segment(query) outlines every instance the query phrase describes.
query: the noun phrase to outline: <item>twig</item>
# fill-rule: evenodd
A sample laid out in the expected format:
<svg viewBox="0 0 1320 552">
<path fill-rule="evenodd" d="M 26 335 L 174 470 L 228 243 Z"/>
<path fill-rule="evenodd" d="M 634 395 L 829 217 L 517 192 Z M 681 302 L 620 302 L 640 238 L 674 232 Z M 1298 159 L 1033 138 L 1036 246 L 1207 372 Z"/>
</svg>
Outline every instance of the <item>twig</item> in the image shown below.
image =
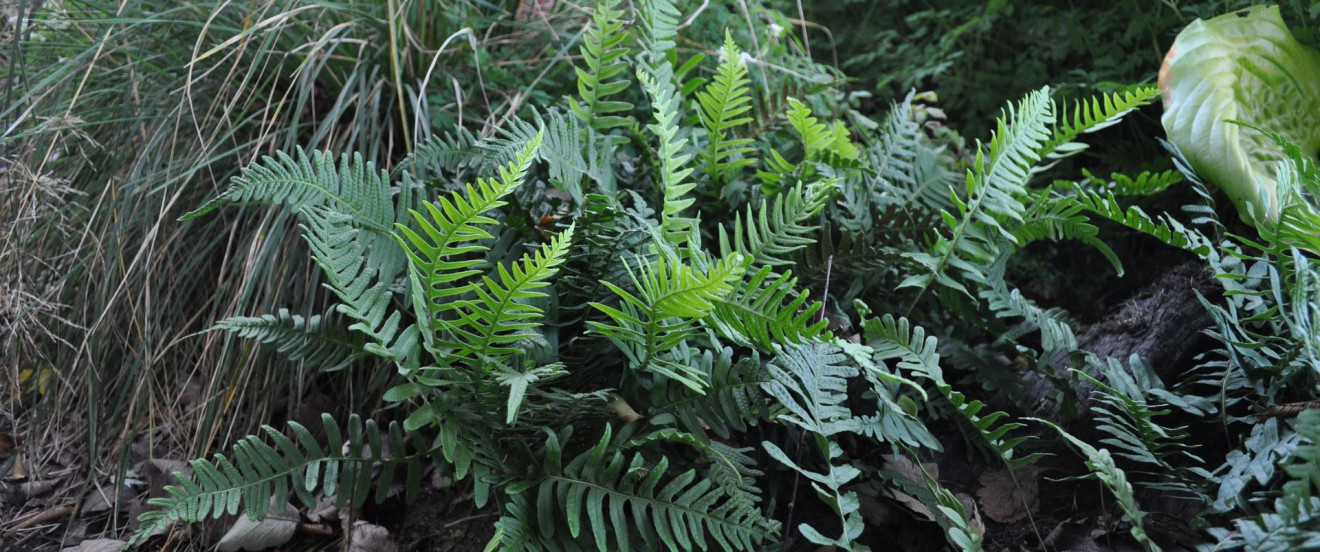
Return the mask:
<svg viewBox="0 0 1320 552">
<path fill-rule="evenodd" d="M 2 535 L 0 535 L 0 541 L 6 540 L 25 528 L 55 520 L 63 517 L 70 516 L 74 511 L 74 507 L 67 504 L 38 513 L 21 521 Z"/>
</svg>

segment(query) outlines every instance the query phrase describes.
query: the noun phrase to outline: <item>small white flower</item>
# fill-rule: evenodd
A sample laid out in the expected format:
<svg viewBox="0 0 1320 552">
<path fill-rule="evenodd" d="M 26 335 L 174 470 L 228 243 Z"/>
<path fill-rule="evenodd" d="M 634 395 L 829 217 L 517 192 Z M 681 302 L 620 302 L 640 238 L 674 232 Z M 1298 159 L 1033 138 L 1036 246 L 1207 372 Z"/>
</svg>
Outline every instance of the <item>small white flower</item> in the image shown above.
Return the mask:
<svg viewBox="0 0 1320 552">
<path fill-rule="evenodd" d="M 775 23 L 771 23 L 769 27 L 770 33 L 772 38 L 778 39 L 781 35 L 784 29 L 783 27 Z"/>
</svg>

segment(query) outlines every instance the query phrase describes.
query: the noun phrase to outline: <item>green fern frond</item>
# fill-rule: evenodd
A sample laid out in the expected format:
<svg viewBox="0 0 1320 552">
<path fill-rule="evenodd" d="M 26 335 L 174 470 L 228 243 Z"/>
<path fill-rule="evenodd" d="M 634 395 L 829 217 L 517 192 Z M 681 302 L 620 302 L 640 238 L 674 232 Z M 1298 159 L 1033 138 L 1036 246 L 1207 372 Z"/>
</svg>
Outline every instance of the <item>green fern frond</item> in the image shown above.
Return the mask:
<svg viewBox="0 0 1320 552">
<path fill-rule="evenodd" d="M 827 203 L 834 186 L 833 181 L 805 189 L 800 183 L 796 186 L 777 195 L 772 206 L 767 207 L 766 199 L 762 199 L 759 212 L 754 215 L 749 205 L 744 216 L 741 212 L 735 216 L 731 237 L 724 227 L 719 227 L 719 242 L 721 254 L 727 256 L 733 253 L 740 253 L 755 265 L 768 266 L 778 266 L 794 264 L 787 256 L 806 246 L 814 244 L 816 240 L 807 236 L 820 228 L 815 225 L 804 224 L 820 213 Z"/>
<path fill-rule="evenodd" d="M 1105 94 L 1076 102 L 1070 110 L 1068 106 L 1056 107 L 1059 122 L 1054 125 L 1052 136 L 1037 150 L 1040 156 L 1055 160 L 1074 155 L 1086 149 L 1086 144 L 1074 141 L 1082 134 L 1098 131 L 1118 123 L 1126 114 L 1151 103 L 1161 95 L 1159 89 L 1152 86 L 1140 86 L 1121 93 Z"/>
<path fill-rule="evenodd" d="M 927 336 L 922 326 L 914 326 L 905 318 L 894 319 L 892 315 L 886 314 L 881 318 L 864 318 L 862 325 L 863 334 L 867 344 L 874 350 L 873 359 L 878 362 L 897 360 L 897 367 L 910 373 L 917 374 L 937 384 L 942 384 L 944 380 L 937 350 L 938 340 L 933 336 Z M 861 310 L 866 311 L 863 304 Z"/>
<path fill-rule="evenodd" d="M 583 178 L 589 178 L 596 183 L 600 193 L 613 194 L 617 192 L 614 172 L 611 162 L 613 155 L 609 150 L 609 140 L 593 129 L 582 129 L 577 119 L 557 109 L 548 110 L 543 116 L 540 110 L 532 108 L 529 117 L 512 119 L 499 130 L 500 137 L 486 140 L 494 147 L 504 151 L 517 151 L 530 142 L 539 134 L 543 135 L 542 146 L 536 150 L 537 158 L 546 162 L 549 179 L 556 187 L 569 193 L 575 203 L 581 204 L 585 197 Z"/>
<path fill-rule="evenodd" d="M 274 445 L 268 444 L 257 436 L 249 436 L 234 445 L 233 460 L 217 453 L 212 461 L 201 459 L 189 461 L 196 481 L 175 474 L 180 486 L 165 486 L 168 497 L 149 499 L 148 504 L 154 508 L 139 516 L 140 527 L 130 540 L 130 546 L 176 520 L 190 522 L 242 512 L 252 520 L 265 519 L 270 503 L 285 504 L 295 494 L 306 506 L 317 503 L 313 494 L 319 490 L 325 496 L 336 496 L 340 506 L 362 507 L 370 495 L 374 463 L 382 463 L 384 468 L 376 480 L 375 501 L 383 501 L 392 483 L 399 463 L 405 466 L 406 498 L 410 503 L 421 489 L 421 454 L 405 455 L 404 435 L 399 425 L 392 422 L 386 438 L 371 419 L 364 425 L 357 415 L 350 416 L 346 426 L 348 441 L 343 438 L 339 424 L 326 413 L 321 417 L 327 434 L 326 447 L 321 447 L 306 428 L 295 422 L 288 423 L 292 438 L 269 426 L 261 426 Z M 385 438 L 395 456 L 386 458 Z"/>
<path fill-rule="evenodd" d="M 844 159 L 856 160 L 860 157 L 860 150 L 851 140 L 850 133 L 840 120 L 828 125 L 819 122 L 813 115 L 810 107 L 795 98 L 789 97 L 788 101 L 787 120 L 795 131 L 800 135 L 803 145 L 806 159 L 810 161 L 824 161 L 828 154 Z"/>
<path fill-rule="evenodd" d="M 607 425 L 600 441 L 589 450 L 564 462 L 564 444 L 554 431 L 548 430 L 542 479 L 534 491 L 538 505 L 535 518 L 523 520 L 525 525 L 535 525 L 541 542 L 553 542 L 563 525 L 574 540 L 585 535 L 600 551 L 657 550 L 692 550 L 713 545 L 722 550 L 752 550 L 763 543 L 775 539 L 779 531 L 778 523 L 767 518 L 747 500 L 731 500 L 721 487 L 699 478 L 696 469 L 670 476 L 670 460 L 664 456 L 656 463 L 648 462 L 640 452 L 628 457 L 611 445 L 612 429 Z"/>
<path fill-rule="evenodd" d="M 763 352 L 770 352 L 775 344 L 803 342 L 816 338 L 826 327 L 828 322 L 822 319 L 812 321 L 823 307 L 819 301 L 808 304 L 809 294 L 797 292 L 797 280 L 790 272 L 775 274 L 769 266 L 762 268 L 735 286 L 731 293 L 715 301 L 715 307 L 709 319 L 711 324 L 720 335 L 740 345 L 755 348 Z"/>
<path fill-rule="evenodd" d="M 336 371 L 364 356 L 362 340 L 346 330 L 334 314 L 305 317 L 291 313 L 286 309 L 280 309 L 275 315 L 268 314 L 258 317 L 231 317 L 216 323 L 210 330 L 224 330 L 275 348 L 279 352 L 285 354 L 289 360 L 312 365 L 323 371 Z"/>
<path fill-rule="evenodd" d="M 706 174 L 717 182 L 722 182 L 745 167 L 756 163 L 756 159 L 748 156 L 756 150 L 750 146 L 753 140 L 745 138 L 733 138 L 732 133 L 734 128 L 754 120 L 748 114 L 752 108 L 747 68 L 741 52 L 733 40 L 730 32 L 726 28 L 724 45 L 714 79 L 702 90 L 696 94 L 699 107 L 699 117 L 710 141 L 700 152 Z"/>
<path fill-rule="evenodd" d="M 499 169 L 499 178 L 479 179 L 475 186 L 469 184 L 464 195 L 456 194 L 425 205 L 427 213 L 411 211 L 419 232 L 401 224 L 395 225 L 400 235 L 396 238 L 406 252 L 410 262 L 409 275 L 413 290 L 414 306 L 427 348 L 434 353 L 440 353 L 433 340 L 448 338 L 443 334 L 450 328 L 451 318 L 466 303 L 455 301 L 459 296 L 472 291 L 473 284 L 462 285 L 461 281 L 480 272 L 473 267 L 483 262 L 471 255 L 485 250 L 476 240 L 493 238 L 483 227 L 497 222 L 484 214 L 505 204 L 502 199 L 514 190 L 523 180 L 541 143 L 539 135 L 525 146 L 513 162 Z"/>
<path fill-rule="evenodd" d="M 697 219 L 683 216 L 683 212 L 689 208 L 696 200 L 690 196 L 697 184 L 687 180 L 694 170 L 685 166 L 692 156 L 686 152 L 687 139 L 678 137 L 678 122 L 680 106 L 680 98 L 672 83 L 662 80 L 665 74 L 653 75 L 639 70 L 638 77 L 651 98 L 655 121 L 646 127 L 659 138 L 658 158 L 660 162 L 660 184 L 663 197 L 661 212 L 661 224 L 666 241 L 677 248 L 688 243 L 696 228 Z M 663 64 L 668 67 L 667 61 Z"/>
<path fill-rule="evenodd" d="M 939 383 L 937 387 L 942 395 L 953 405 L 955 409 L 974 429 L 978 438 L 973 441 L 989 449 L 990 455 L 1002 461 L 1009 467 L 1014 469 L 1024 466 L 1041 457 L 1040 452 L 1015 458 L 1018 446 L 1033 439 L 1029 436 L 1008 437 L 1012 433 L 1026 426 L 1017 422 L 998 423 L 1009 414 L 1002 411 L 995 411 L 983 416 L 979 413 L 987 406 L 979 400 L 967 401 L 965 394 L 953 390 L 949 384 Z"/>
<path fill-rule="evenodd" d="M 1163 192 L 1173 185 L 1183 182 L 1185 178 L 1183 174 L 1177 170 L 1172 169 L 1160 172 L 1143 171 L 1134 178 L 1123 173 L 1112 173 L 1108 179 L 1100 178 L 1086 169 L 1082 169 L 1084 185 L 1093 190 L 1110 192 L 1116 195 L 1155 195 Z"/>
<path fill-rule="evenodd" d="M 1016 108 L 1010 106 L 1006 115 L 997 121 L 997 128 L 988 147 L 979 148 L 975 162 L 966 177 L 966 199 L 952 196 L 958 211 L 957 216 L 946 213 L 944 217 L 949 230 L 949 236 L 941 234 L 928 251 L 909 252 L 905 255 L 925 268 L 924 272 L 910 275 L 899 287 L 916 287 L 919 291 L 917 300 L 934 282 L 972 297 L 965 285 L 952 278 L 947 271 L 955 268 L 969 283 L 982 283 L 988 279 L 981 268 L 995 261 L 1001 248 L 996 244 L 1001 240 L 1013 245 L 1018 241 L 1004 224 L 1021 222 L 1026 208 L 1024 202 L 1027 180 L 1034 165 L 1040 159 L 1038 152 L 1049 137 L 1047 125 L 1053 120 L 1052 106 L 1046 88 L 1030 93 Z"/>
<path fill-rule="evenodd" d="M 1094 214 L 1160 240 L 1168 245 L 1189 251 L 1204 258 L 1211 253 L 1212 247 L 1208 239 L 1197 231 L 1184 225 L 1166 214 L 1154 220 L 1137 206 L 1130 206 L 1125 209 L 1119 204 L 1113 193 L 1099 193 L 1087 190 L 1077 190 L 1076 194 L 1062 201 L 1075 201 L 1087 211 Z"/>
<path fill-rule="evenodd" d="M 406 263 L 406 257 L 397 254 L 398 246 L 390 240 L 366 232 L 354 226 L 352 217 L 327 206 L 316 206 L 302 210 L 304 236 L 313 254 L 313 259 L 326 274 L 327 286 L 343 301 L 335 308 L 356 321 L 349 329 L 359 331 L 373 340 L 364 347 L 366 351 L 395 360 L 402 368 L 411 369 L 415 363 L 418 336 L 416 326 L 403 323 L 400 312 L 390 308 L 393 294 L 391 290 Z"/>
<path fill-rule="evenodd" d="M 546 297 L 545 293 L 538 290 L 549 285 L 547 280 L 555 274 L 568 252 L 572 239 L 573 227 L 569 226 L 536 252 L 525 254 L 520 262 L 508 269 L 502 264 L 497 265 L 498 280 L 485 276 L 481 277 L 484 284 L 471 286 L 477 298 L 458 300 L 459 319 L 449 323 L 448 328 L 455 337 L 453 356 L 457 359 L 466 359 L 482 363 L 495 363 L 519 351 L 513 344 L 539 334 L 534 331 L 543 312 L 530 302 L 536 299 Z"/>
<path fill-rule="evenodd" d="M 628 270 L 636 295 L 607 281 L 602 283 L 622 299 L 618 308 L 595 302 L 589 304 L 609 316 L 613 324 L 589 321 L 592 331 L 603 335 L 624 352 L 633 368 L 650 371 L 676 379 L 698 392 L 704 392 L 705 382 L 685 364 L 665 360 L 659 356 L 676 347 L 694 333 L 696 321 L 708 315 L 715 307 L 715 301 L 730 293 L 734 282 L 743 275 L 743 259 L 735 254 L 711 265 L 704 274 L 688 265 L 663 255 L 649 266 L 641 262 Z"/>
<path fill-rule="evenodd" d="M 416 146 L 399 164 L 396 170 L 410 172 L 416 177 L 422 179 L 437 177 L 446 172 L 452 173 L 465 169 L 484 171 L 487 167 L 490 160 L 479 138 L 463 127 L 458 127 L 452 131 L 430 136 Z"/>
<path fill-rule="evenodd" d="M 1123 276 L 1124 270 L 1120 260 L 1108 245 L 1098 238 L 1099 230 L 1083 213 L 1085 207 L 1075 202 L 1043 200 L 1035 202 L 1021 224 L 1013 229 L 1013 234 L 1019 241 L 1020 246 L 1024 246 L 1032 242 L 1045 239 L 1056 241 L 1071 239 L 1080 241 L 1096 250 L 1110 262 L 1119 277 Z M 1046 189 L 1039 196 L 1043 198 L 1049 193 Z"/>
<path fill-rule="evenodd" d="M 631 124 L 631 118 L 617 114 L 629 112 L 634 106 L 629 102 L 606 99 L 628 88 L 629 84 L 625 77 L 628 64 L 623 58 L 628 49 L 622 46 L 628 35 L 623 32 L 624 24 L 618 20 L 624 13 L 618 9 L 619 0 L 600 0 L 593 11 L 591 24 L 588 28 L 580 51 L 585 68 L 575 67 L 579 95 L 581 102 L 570 100 L 569 106 L 573 113 L 590 128 L 603 132 Z M 626 138 L 615 136 L 611 140 L 626 142 Z"/>
</svg>

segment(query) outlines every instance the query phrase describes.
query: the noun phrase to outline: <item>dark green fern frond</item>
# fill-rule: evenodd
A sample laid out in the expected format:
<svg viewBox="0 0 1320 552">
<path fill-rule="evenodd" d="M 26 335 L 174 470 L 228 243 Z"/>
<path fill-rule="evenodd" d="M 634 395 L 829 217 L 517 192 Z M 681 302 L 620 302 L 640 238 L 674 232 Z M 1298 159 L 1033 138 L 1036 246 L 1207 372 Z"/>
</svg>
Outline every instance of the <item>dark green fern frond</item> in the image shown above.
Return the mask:
<svg viewBox="0 0 1320 552">
<path fill-rule="evenodd" d="M 676 351 L 678 357 L 690 359 L 705 376 L 710 385 L 702 394 L 683 386 L 654 386 L 650 405 L 656 416 L 652 418 L 651 424 L 663 424 L 657 417 L 668 414 L 673 416 L 675 425 L 688 432 L 700 435 L 708 431 L 723 439 L 729 439 L 733 434 L 746 432 L 749 426 L 754 425 L 767 414 L 760 386 L 767 379 L 758 356 L 742 357 L 735 362 L 733 348 L 725 347 L 716 352 L 693 350 L 683 343 Z"/>
<path fill-rule="evenodd" d="M 592 24 L 588 27 L 580 51 L 585 68 L 576 67 L 577 86 L 581 103 L 570 99 L 569 106 L 573 113 L 589 127 L 602 132 L 629 125 L 632 119 L 617 114 L 631 111 L 633 104 L 623 101 L 607 99 L 628 88 L 630 83 L 624 78 L 628 64 L 623 58 L 627 51 L 623 44 L 627 37 L 623 30 L 624 24 L 618 20 L 624 13 L 618 9 L 619 0 L 600 0 L 593 11 Z M 625 141 L 627 139 L 615 136 L 612 140 Z"/>
<path fill-rule="evenodd" d="M 1015 107 L 1010 106 L 1006 115 L 997 121 L 997 128 L 988 146 L 978 150 L 976 161 L 966 176 L 966 198 L 952 197 L 958 210 L 957 215 L 945 214 L 948 234 L 941 233 L 928 251 L 911 252 L 906 255 L 924 268 L 924 272 L 910 275 L 899 287 L 916 287 L 921 293 L 935 283 L 972 296 L 967 287 L 949 275 L 950 268 L 957 270 L 965 280 L 975 284 L 985 282 L 987 278 L 982 268 L 995 260 L 1000 249 L 997 243 L 1002 239 L 1013 245 L 1017 240 L 1006 225 L 1022 221 L 1027 180 L 1034 165 L 1039 159 L 1038 152 L 1049 137 L 1047 126 L 1053 119 L 1052 107 L 1046 89 L 1032 92 Z"/>
<path fill-rule="evenodd" d="M 1143 171 L 1134 178 L 1123 173 L 1112 173 L 1108 179 L 1101 178 L 1086 169 L 1081 169 L 1084 178 L 1083 184 L 1092 190 L 1110 192 L 1116 195 L 1155 195 L 1163 192 L 1173 185 L 1183 182 L 1185 178 L 1183 174 L 1177 170 L 1172 169 L 1160 172 Z"/>
<path fill-rule="evenodd" d="M 486 170 L 491 160 L 482 146 L 481 140 L 464 127 L 457 127 L 452 131 L 430 136 L 416 146 L 414 150 L 400 162 L 396 170 L 405 171 L 422 180 L 439 177 L 446 173 L 454 173 L 466 169 L 481 171 Z"/>
<path fill-rule="evenodd" d="M 608 424 L 600 441 L 588 451 L 570 459 L 564 459 L 564 444 L 554 431 L 548 430 L 541 483 L 523 492 L 535 493 L 537 506 L 535 518 L 521 520 L 524 525 L 537 527 L 538 532 L 534 537 L 543 542 L 555 541 L 558 533 L 565 530 L 572 539 L 587 538 L 600 551 L 708 549 L 712 545 L 721 550 L 751 550 L 778 537 L 779 524 L 766 517 L 747 500 L 731 500 L 723 488 L 699 477 L 696 470 L 670 475 L 670 459 L 663 457 L 655 463 L 647 461 L 640 452 L 627 457 L 611 444 L 612 431 Z"/>
<path fill-rule="evenodd" d="M 1084 214 L 1084 206 L 1072 201 L 1054 201 L 1048 200 L 1036 201 L 1020 225 L 1013 229 L 1013 234 L 1019 241 L 1020 247 L 1039 240 L 1061 241 L 1067 239 L 1078 240 L 1093 248 L 1107 259 L 1121 278 L 1124 272 L 1121 262 L 1109 246 L 1099 238 L 1099 230 Z M 1047 197 L 1049 190 L 1040 193 L 1041 198 Z"/>
<path fill-rule="evenodd" d="M 1077 190 L 1077 194 L 1069 198 L 1082 206 L 1086 211 L 1155 238 L 1169 245 L 1192 252 L 1202 257 L 1208 256 L 1213 248 L 1208 239 L 1199 232 L 1186 226 L 1165 214 L 1155 220 L 1136 206 L 1130 206 L 1125 209 L 1119 204 L 1113 193 L 1107 192 L 1103 194 L 1088 190 Z"/>
<path fill-rule="evenodd" d="M 1002 461 L 1011 468 L 1023 467 L 1041 456 L 1039 453 L 1021 456 L 1017 456 L 1017 447 L 1033 439 L 1029 436 L 1010 437 L 1009 434 L 1026 426 L 1017 422 L 998 423 L 1009 414 L 1002 411 L 995 411 L 983 416 L 979 413 L 985 408 L 985 404 L 977 400 L 968 401 L 963 393 L 953 390 L 949 384 L 936 384 L 940 392 L 954 407 L 959 414 L 971 425 L 977 438 L 972 441 L 985 448 L 990 456 Z"/>
<path fill-rule="evenodd" d="M 293 494 L 306 505 L 315 505 L 314 493 L 337 497 L 338 505 L 359 508 L 369 498 L 373 476 L 372 464 L 379 462 L 385 467 L 376 479 L 375 499 L 379 502 L 385 498 L 400 463 L 405 467 L 406 497 L 411 502 L 421 488 L 421 454 L 407 455 L 403 432 L 398 424 L 392 423 L 386 437 L 371 419 L 364 425 L 357 415 L 351 416 L 346 426 L 347 442 L 337 422 L 326 413 L 321 417 L 327 434 L 326 446 L 319 445 L 306 428 L 294 422 L 288 423 L 293 439 L 268 425 L 261 428 L 274 444 L 269 444 L 257 436 L 249 436 L 234 445 L 233 460 L 217 453 L 212 461 L 197 459 L 190 462 L 196 479 L 178 478 L 179 486 L 165 486 L 168 498 L 154 498 L 147 502 L 154 508 L 139 516 L 140 527 L 130 540 L 130 546 L 174 521 L 195 522 L 212 517 L 242 512 L 252 520 L 264 519 L 271 503 L 286 504 Z M 393 457 L 385 456 L 387 438 Z"/>
<path fill-rule="evenodd" d="M 302 362 L 314 366 L 323 371 L 339 370 L 365 355 L 363 340 L 344 328 L 335 314 L 315 315 L 308 318 L 280 309 L 276 315 L 269 314 L 258 317 L 231 317 L 217 323 L 210 330 L 225 330 L 273 347 L 292 361 Z"/>
<path fill-rule="evenodd" d="M 772 206 L 767 207 L 766 200 L 762 199 L 759 212 L 754 215 L 749 205 L 745 214 L 740 213 L 735 217 L 731 237 L 722 226 L 719 230 L 719 241 L 721 254 L 726 257 L 732 253 L 740 253 L 756 266 L 779 266 L 793 264 L 788 255 L 806 246 L 814 244 L 816 240 L 808 236 L 819 228 L 815 225 L 803 224 L 814 218 L 826 205 L 833 187 L 833 182 L 805 188 L 800 184 L 777 195 Z"/>
<path fill-rule="evenodd" d="M 705 88 L 697 93 L 700 121 L 710 141 L 700 152 L 706 174 L 716 182 L 723 182 L 746 166 L 755 164 L 756 159 L 747 155 L 756 150 L 749 145 L 754 141 L 744 138 L 735 138 L 731 135 L 734 128 L 754 120 L 748 114 L 752 108 L 747 68 L 741 52 L 733 40 L 730 32 L 726 30 L 721 59 L 714 78 Z"/>
</svg>

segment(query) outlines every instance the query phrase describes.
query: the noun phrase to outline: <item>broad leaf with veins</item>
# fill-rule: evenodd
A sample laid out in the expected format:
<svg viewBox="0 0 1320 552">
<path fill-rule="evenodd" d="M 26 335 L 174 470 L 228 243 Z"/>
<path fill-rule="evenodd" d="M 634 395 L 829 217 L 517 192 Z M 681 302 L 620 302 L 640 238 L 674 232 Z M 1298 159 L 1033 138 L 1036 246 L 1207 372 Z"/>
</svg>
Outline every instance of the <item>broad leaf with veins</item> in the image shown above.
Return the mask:
<svg viewBox="0 0 1320 552">
<path fill-rule="evenodd" d="M 1165 107 L 1162 123 L 1171 142 L 1177 145 L 1197 172 L 1229 194 L 1244 220 L 1255 225 L 1277 222 L 1280 207 L 1274 165 L 1284 158 L 1277 145 L 1265 135 L 1231 121 L 1242 121 L 1276 133 L 1297 145 L 1309 156 L 1320 150 L 1320 53 L 1296 41 L 1275 6 L 1250 8 L 1207 20 L 1196 20 L 1179 34 L 1160 69 L 1159 80 Z"/>
</svg>

